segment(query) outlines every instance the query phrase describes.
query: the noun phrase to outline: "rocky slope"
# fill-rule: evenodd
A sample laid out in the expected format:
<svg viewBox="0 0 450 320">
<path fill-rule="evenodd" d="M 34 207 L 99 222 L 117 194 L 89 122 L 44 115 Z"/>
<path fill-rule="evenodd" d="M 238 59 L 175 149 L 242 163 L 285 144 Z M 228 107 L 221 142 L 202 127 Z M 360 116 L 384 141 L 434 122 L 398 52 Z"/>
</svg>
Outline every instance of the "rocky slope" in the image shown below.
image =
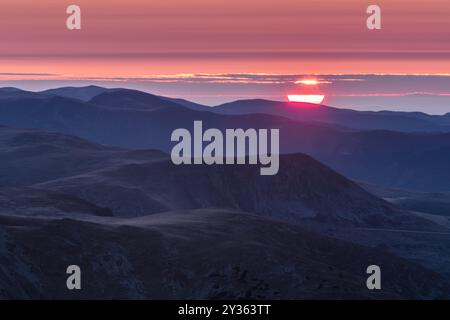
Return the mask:
<svg viewBox="0 0 450 320">
<path fill-rule="evenodd" d="M 186 298 L 203 299 L 312 299 L 443 298 L 449 296 L 449 284 L 441 277 L 415 264 L 376 249 L 364 247 L 314 234 L 299 227 L 249 214 L 224 210 L 194 210 L 196 211 L 170 212 L 141 218 L 124 220 L 101 218 L 89 221 L 66 219 L 40 219 L 0 216 L 0 297 L 20 299 L 34 298 L 71 299 L 75 298 L 98 299 L 182 299 Z M 376 292 L 366 289 L 366 269 L 375 260 L 383 269 L 383 290 Z M 68 291 L 65 286 L 67 265 L 78 264 L 82 271 L 82 291 Z"/>
</svg>

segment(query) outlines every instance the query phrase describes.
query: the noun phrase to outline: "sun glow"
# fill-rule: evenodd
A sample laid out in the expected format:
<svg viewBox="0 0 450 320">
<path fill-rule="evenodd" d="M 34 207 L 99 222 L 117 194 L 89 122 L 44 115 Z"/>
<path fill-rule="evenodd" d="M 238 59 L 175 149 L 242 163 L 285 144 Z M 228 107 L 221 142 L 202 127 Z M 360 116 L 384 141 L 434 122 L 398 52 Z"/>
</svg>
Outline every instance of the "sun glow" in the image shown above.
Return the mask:
<svg viewBox="0 0 450 320">
<path fill-rule="evenodd" d="M 323 101 L 325 97 L 324 95 L 288 95 L 288 100 L 291 102 L 299 102 L 317 104 L 321 104 Z"/>
<path fill-rule="evenodd" d="M 312 85 L 318 85 L 319 83 L 319 81 L 315 79 L 301 79 L 303 80 L 299 80 L 295 82 L 295 84 Z"/>
</svg>

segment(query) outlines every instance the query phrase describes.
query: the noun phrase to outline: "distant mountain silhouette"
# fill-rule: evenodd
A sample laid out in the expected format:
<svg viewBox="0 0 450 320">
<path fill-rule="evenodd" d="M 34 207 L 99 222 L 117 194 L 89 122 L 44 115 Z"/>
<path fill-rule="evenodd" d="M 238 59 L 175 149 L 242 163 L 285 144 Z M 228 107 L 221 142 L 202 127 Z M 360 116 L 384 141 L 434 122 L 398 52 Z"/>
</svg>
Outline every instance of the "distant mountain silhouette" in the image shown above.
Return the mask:
<svg viewBox="0 0 450 320">
<path fill-rule="evenodd" d="M 293 120 L 304 122 L 317 122 L 356 129 L 373 130 L 388 130 L 410 132 L 450 132 L 450 113 L 442 116 L 430 115 L 421 112 L 371 111 L 360 111 L 303 103 L 282 102 L 259 99 L 247 100 L 239 100 L 213 107 L 206 106 L 183 99 L 158 96 L 160 98 L 197 111 L 205 111 L 233 115 L 261 113 L 287 117 Z M 87 101 L 102 93 L 122 92 L 121 100 L 114 104 L 118 106 L 139 105 L 145 109 L 145 105 L 158 104 L 151 97 L 157 97 L 150 94 L 130 89 L 109 89 L 96 86 L 88 86 L 84 87 L 66 87 L 47 90 L 42 92 Z M 126 103 L 125 94 L 129 94 Z"/>
<path fill-rule="evenodd" d="M 446 225 L 450 226 L 450 193 L 437 193 L 417 192 L 399 189 L 390 189 L 377 186 L 364 184 L 363 187 L 371 193 L 383 198 L 399 207 L 403 208 L 410 211 L 419 212 L 442 217 Z"/>
<path fill-rule="evenodd" d="M 73 135 L 105 145 L 136 149 L 157 149 L 168 153 L 173 145 L 170 140 L 171 132 L 178 128 L 191 129 L 195 120 L 202 120 L 205 128 L 217 128 L 223 130 L 227 128 L 280 128 L 281 153 L 305 153 L 317 159 L 353 180 L 391 187 L 430 191 L 450 191 L 450 172 L 447 168 L 450 160 L 450 133 L 411 133 L 375 130 L 363 130 L 349 129 L 340 125 L 324 122 L 312 117 L 298 121 L 277 115 L 256 113 L 252 114 L 232 115 L 200 111 L 195 110 L 157 96 L 133 90 L 122 89 L 108 90 L 92 98 L 89 102 L 47 94 L 39 94 L 16 91 L 12 96 L 9 88 L 4 96 L 0 93 L 0 124 L 22 128 L 35 128 Z M 329 110 L 343 119 L 352 119 L 358 124 L 357 118 L 370 118 L 383 119 L 385 114 L 389 117 L 399 117 L 406 121 L 418 121 L 423 124 L 424 118 L 438 119 L 430 116 L 414 113 L 367 113 L 308 105 L 302 110 L 291 105 L 286 106 L 290 111 L 323 116 Z M 270 107 L 273 102 L 261 101 L 263 107 L 267 102 Z M 435 125 L 435 132 L 443 128 Z M 447 115 L 440 118 L 450 119 Z"/>
<path fill-rule="evenodd" d="M 355 129 L 374 130 L 388 130 L 410 132 L 416 132 L 420 131 L 431 132 L 450 132 L 450 122 L 448 118 L 444 116 L 433 116 L 417 112 L 403 112 L 381 111 L 377 112 L 367 111 L 358 111 L 347 109 L 334 108 L 326 106 L 304 103 L 271 101 L 258 99 L 253 100 L 240 100 L 213 107 L 212 111 L 224 114 L 248 114 L 261 113 L 279 115 L 295 120 L 306 122 L 314 121 L 337 125 Z"/>
<path fill-rule="evenodd" d="M 111 93 L 115 91 L 120 91 L 124 95 L 129 92 L 129 100 L 125 102 L 123 95 L 120 99 L 122 101 L 115 104 L 123 107 L 123 101 L 128 106 L 133 98 L 137 100 L 135 102 L 140 104 L 141 106 L 146 104 L 152 104 L 156 101 L 155 96 L 166 101 L 172 102 L 197 111 L 211 111 L 212 107 L 206 106 L 183 99 L 179 98 L 173 98 L 161 96 L 156 96 L 139 91 L 130 89 L 112 88 L 105 88 L 93 85 L 88 86 L 78 87 L 64 87 L 46 90 L 41 92 L 46 94 L 57 95 L 63 97 L 77 99 L 86 102 L 103 93 Z M 7 89 L 11 89 L 20 90 L 14 88 L 4 88 Z M 100 99 L 107 99 L 105 96 Z M 136 97 L 131 97 L 133 93 Z M 144 105 L 144 110 L 146 109 Z"/>
<path fill-rule="evenodd" d="M 48 93 L 37 93 L 29 91 L 27 91 L 12 87 L 2 87 L 4 88 L 0 88 L 0 99 L 7 99 L 11 100 L 18 99 L 45 99 L 52 95 Z"/>
<path fill-rule="evenodd" d="M 95 96 L 113 89 L 109 89 L 97 86 L 91 85 L 90 86 L 80 87 L 64 87 L 46 90 L 41 92 L 44 93 L 70 98 L 76 99 L 87 102 Z"/>
<path fill-rule="evenodd" d="M 184 99 L 178 98 L 172 98 L 160 96 L 161 98 L 178 104 L 193 110 L 200 111 L 205 111 L 209 112 L 213 111 L 213 108 L 209 106 L 207 106 L 189 101 Z"/>
<path fill-rule="evenodd" d="M 163 98 L 150 94 L 135 90 L 125 89 L 115 89 L 113 90 L 104 92 L 97 95 L 88 101 L 94 105 L 123 110 L 135 110 L 150 111 L 169 108 L 173 108 L 178 109 L 183 107 L 178 104 Z"/>
</svg>

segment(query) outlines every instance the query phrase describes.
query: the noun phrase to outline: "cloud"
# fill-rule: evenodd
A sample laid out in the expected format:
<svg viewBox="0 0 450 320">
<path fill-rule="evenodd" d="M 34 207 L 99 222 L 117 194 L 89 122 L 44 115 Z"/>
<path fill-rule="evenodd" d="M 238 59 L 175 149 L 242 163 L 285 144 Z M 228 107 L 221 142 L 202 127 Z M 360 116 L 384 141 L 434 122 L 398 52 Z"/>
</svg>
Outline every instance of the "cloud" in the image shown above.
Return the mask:
<svg viewBox="0 0 450 320">
<path fill-rule="evenodd" d="M 12 73 L 0 72 L 0 76 L 58 76 L 58 74 L 44 73 Z"/>
</svg>

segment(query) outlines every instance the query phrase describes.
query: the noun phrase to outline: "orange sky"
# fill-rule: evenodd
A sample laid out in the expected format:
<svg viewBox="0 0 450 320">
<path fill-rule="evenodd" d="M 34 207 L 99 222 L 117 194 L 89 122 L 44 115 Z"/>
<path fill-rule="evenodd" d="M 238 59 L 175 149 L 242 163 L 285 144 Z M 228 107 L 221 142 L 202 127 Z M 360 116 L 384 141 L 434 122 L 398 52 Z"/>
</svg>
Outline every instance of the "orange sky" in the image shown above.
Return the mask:
<svg viewBox="0 0 450 320">
<path fill-rule="evenodd" d="M 155 0 L 70 0 L 2 0 L 0 7 L 0 72 L 3 78 L 40 77 L 31 75 L 17 75 L 17 73 L 46 73 L 55 74 L 54 78 L 144 76 L 149 74 L 254 72 L 277 73 L 402 73 L 450 74 L 450 0 L 383 0 L 373 1 L 381 6 L 383 15 L 383 30 L 370 32 L 365 26 L 367 1 L 359 0 Z M 65 29 L 66 7 L 70 4 L 78 4 L 82 9 L 82 31 L 69 31 Z"/>
</svg>

